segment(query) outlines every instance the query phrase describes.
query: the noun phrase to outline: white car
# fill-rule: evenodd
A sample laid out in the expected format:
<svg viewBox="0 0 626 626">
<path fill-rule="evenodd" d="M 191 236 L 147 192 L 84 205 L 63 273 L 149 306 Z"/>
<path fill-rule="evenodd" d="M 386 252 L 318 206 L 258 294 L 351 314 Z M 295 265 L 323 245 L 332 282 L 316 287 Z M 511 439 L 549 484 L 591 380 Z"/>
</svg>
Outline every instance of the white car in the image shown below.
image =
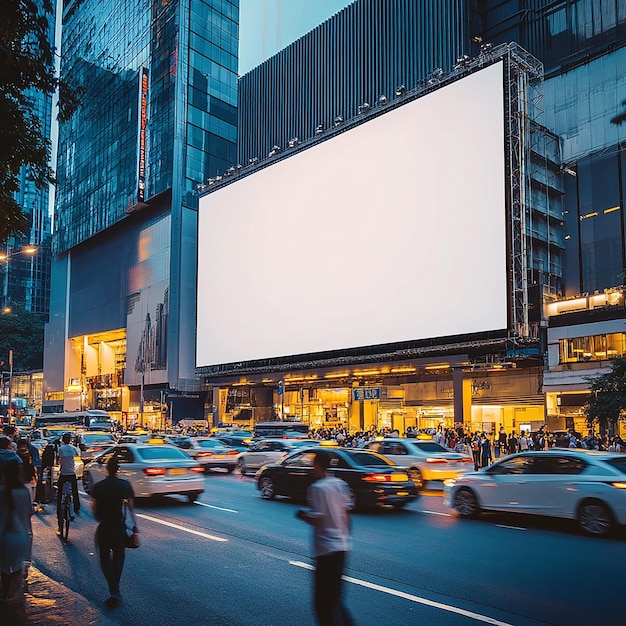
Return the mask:
<svg viewBox="0 0 626 626">
<path fill-rule="evenodd" d="M 444 481 L 444 502 L 464 517 L 475 517 L 482 511 L 500 511 L 575 519 L 586 533 L 593 535 L 605 535 L 617 524 L 626 524 L 626 455 L 606 452 L 554 448 L 546 451 L 532 451 L 510 455 L 481 470 L 467 474 L 455 480 Z"/>
<path fill-rule="evenodd" d="M 185 449 L 186 453 L 193 458 L 207 470 L 219 468 L 226 469 L 230 474 L 237 466 L 239 451 L 234 448 L 228 447 L 221 441 L 213 437 L 190 437 L 191 447 Z"/>
<path fill-rule="evenodd" d="M 474 465 L 471 456 L 453 451 L 431 440 L 423 440 L 415 438 L 384 438 L 384 439 L 368 442 L 363 447 L 383 455 L 389 459 L 396 465 L 410 468 L 410 474 L 413 481 L 419 486 L 423 486 L 427 481 L 448 479 L 457 477 L 474 470 Z"/>
<path fill-rule="evenodd" d="M 305 440 L 276 438 L 276 439 L 267 438 L 259 440 L 252 444 L 248 451 L 240 453 L 237 466 L 241 474 L 245 475 L 246 473 L 255 472 L 266 464 L 276 462 L 296 450 L 304 446 L 308 447 L 318 445 L 320 443 L 309 440 Z"/>
<path fill-rule="evenodd" d="M 116 455 L 120 465 L 118 476 L 129 481 L 137 498 L 171 494 L 183 494 L 193 503 L 204 490 L 204 468 L 182 450 L 173 445 L 165 444 L 161 445 L 130 443 L 113 446 L 86 466 L 83 481 L 85 491 L 90 495 L 94 484 L 107 477 L 106 464 L 111 455 Z"/>
</svg>

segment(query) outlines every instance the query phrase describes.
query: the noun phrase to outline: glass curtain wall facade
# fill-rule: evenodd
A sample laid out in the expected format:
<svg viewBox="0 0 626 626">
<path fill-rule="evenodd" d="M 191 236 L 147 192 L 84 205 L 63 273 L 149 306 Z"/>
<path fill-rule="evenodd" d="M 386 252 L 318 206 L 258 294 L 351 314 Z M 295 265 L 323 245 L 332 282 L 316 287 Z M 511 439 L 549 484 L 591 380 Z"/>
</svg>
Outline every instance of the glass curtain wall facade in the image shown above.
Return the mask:
<svg viewBox="0 0 626 626">
<path fill-rule="evenodd" d="M 284 149 L 292 138 L 307 139 L 314 136 L 318 126 L 332 127 L 337 117 L 348 119 L 356 116 L 360 106 L 381 106 L 381 97 L 392 99 L 399 85 L 411 89 L 437 69 L 450 70 L 457 58 L 467 51 L 466 16 L 466 0 L 386 0 L 358 0 L 259 66 L 239 79 L 239 119 L 238 162 L 244 165 L 252 158 L 265 158 L 275 145 Z M 211 176 L 222 174 L 224 170 L 213 170 Z"/>
<path fill-rule="evenodd" d="M 5 262 L 0 262 L 0 275 L 2 282 L 2 310 L 21 309 L 47 317 L 49 311 L 51 248 L 51 222 L 49 214 L 50 187 L 38 189 L 30 179 L 28 167 L 22 167 L 19 177 L 20 189 L 15 195 L 17 201 L 29 218 L 29 231 L 26 235 L 10 237 L 0 252 L 11 257 Z M 52 97 L 32 89 L 26 93 L 33 112 L 40 122 L 42 135 L 49 138 L 51 133 Z M 49 29 L 49 40 L 54 43 L 55 35 L 54 31 L 55 21 L 54 13 L 47 14 Z M 32 246 L 38 248 L 35 254 L 24 254 L 20 251 Z M 41 2 L 36 2 L 42 15 L 44 10 Z"/>
<path fill-rule="evenodd" d="M 623 102 L 626 90 L 626 4 L 621 0 L 529 0 L 521 11 L 518 0 L 485 0 L 474 4 L 469 16 L 470 34 L 495 44 L 515 40 L 543 61 L 546 73 L 545 102 L 546 127 L 561 137 L 565 239 L 565 294 L 569 296 L 606 289 L 623 283 L 626 264 L 626 235 L 624 218 L 626 170 L 626 107 Z"/>
<path fill-rule="evenodd" d="M 80 109 L 59 131 L 51 316 L 47 329 L 44 359 L 46 396 L 57 405 L 60 392 L 64 395 L 65 408 L 85 408 L 105 401 L 129 416 L 141 410 L 139 405 L 158 397 L 160 407 L 167 405 L 163 392 L 196 388 L 194 348 L 195 321 L 196 185 L 208 176 L 211 167 L 224 167 L 235 159 L 235 123 L 238 34 L 238 0 L 142 0 L 130 3 L 119 0 L 69 0 L 64 3 L 61 75 L 72 85 L 85 89 Z"/>
</svg>

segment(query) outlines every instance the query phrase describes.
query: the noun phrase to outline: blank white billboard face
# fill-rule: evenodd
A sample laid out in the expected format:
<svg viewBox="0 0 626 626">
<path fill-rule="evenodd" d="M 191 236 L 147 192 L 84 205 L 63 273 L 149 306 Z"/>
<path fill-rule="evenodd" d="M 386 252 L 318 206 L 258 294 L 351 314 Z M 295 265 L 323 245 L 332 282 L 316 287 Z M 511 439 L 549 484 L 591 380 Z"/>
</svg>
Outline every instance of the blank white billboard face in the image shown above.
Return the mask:
<svg viewBox="0 0 626 626">
<path fill-rule="evenodd" d="M 200 198 L 198 244 L 197 367 L 503 329 L 508 327 L 504 135 L 503 67 L 498 63 Z"/>
</svg>

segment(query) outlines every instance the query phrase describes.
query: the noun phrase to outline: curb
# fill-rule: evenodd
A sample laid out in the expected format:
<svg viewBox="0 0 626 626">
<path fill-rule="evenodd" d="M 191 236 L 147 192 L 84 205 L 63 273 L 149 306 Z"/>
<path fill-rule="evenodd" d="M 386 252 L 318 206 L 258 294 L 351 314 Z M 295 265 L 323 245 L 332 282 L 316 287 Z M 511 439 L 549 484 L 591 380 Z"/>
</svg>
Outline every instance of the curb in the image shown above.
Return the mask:
<svg viewBox="0 0 626 626">
<path fill-rule="evenodd" d="M 57 625 L 72 626 L 111 626 L 116 623 L 107 618 L 85 598 L 58 582 L 46 576 L 32 565 L 29 570 L 28 581 L 28 590 L 25 594 L 25 603 L 20 605 L 4 605 L 0 607 L 0 623 L 4 626 L 53 626 Z"/>
</svg>

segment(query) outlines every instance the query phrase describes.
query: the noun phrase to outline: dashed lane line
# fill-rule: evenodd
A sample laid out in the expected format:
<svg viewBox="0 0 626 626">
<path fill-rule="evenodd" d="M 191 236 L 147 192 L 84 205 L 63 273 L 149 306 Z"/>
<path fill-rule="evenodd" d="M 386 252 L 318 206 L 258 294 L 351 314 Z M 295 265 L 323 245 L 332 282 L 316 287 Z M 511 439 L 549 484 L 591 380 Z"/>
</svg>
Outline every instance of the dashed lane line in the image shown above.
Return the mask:
<svg viewBox="0 0 626 626">
<path fill-rule="evenodd" d="M 234 513 L 238 513 L 238 511 L 231 509 L 217 506 L 208 504 L 201 502 L 196 501 L 194 504 L 222 511 Z"/>
<path fill-rule="evenodd" d="M 136 517 L 140 518 L 159 524 L 179 530 L 198 536 L 219 542 L 228 542 L 228 539 L 212 535 L 183 526 L 140 513 L 136 513 Z"/>
<path fill-rule="evenodd" d="M 343 580 L 361 586 L 385 593 L 421 604 L 460 615 L 467 617 L 471 619 L 496 626 L 512 626 L 511 624 L 487 616 L 463 609 L 424 598 L 372 583 L 359 579 L 347 576 L 342 576 Z M 311 565 L 303 562 L 295 561 L 289 561 L 290 564 L 302 568 L 312 570 L 315 568 Z"/>
<path fill-rule="evenodd" d="M 452 515 L 453 514 L 443 512 L 439 512 L 435 511 L 424 510 L 423 513 L 425 513 L 434 515 L 451 517 Z"/>
<path fill-rule="evenodd" d="M 522 531 L 526 531 L 527 529 L 528 528 L 514 526 L 501 524 L 496 524 L 497 527 L 508 529 L 518 530 Z"/>
</svg>

